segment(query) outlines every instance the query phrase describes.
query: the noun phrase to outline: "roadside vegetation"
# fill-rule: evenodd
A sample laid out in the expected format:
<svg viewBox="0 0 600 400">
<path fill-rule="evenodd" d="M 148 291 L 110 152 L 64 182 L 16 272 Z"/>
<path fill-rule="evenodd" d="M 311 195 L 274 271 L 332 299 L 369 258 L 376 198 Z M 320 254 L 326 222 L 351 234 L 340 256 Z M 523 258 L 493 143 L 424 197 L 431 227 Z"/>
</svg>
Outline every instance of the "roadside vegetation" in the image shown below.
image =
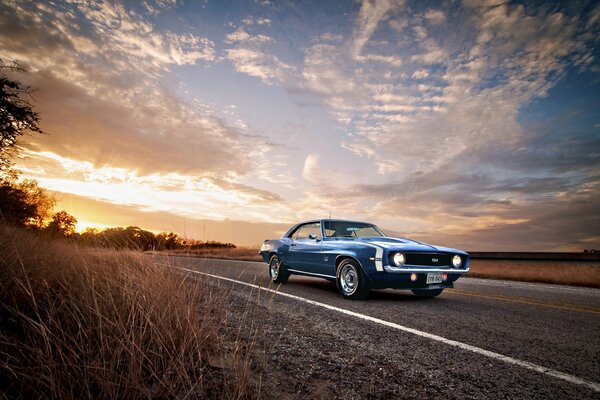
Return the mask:
<svg viewBox="0 0 600 400">
<path fill-rule="evenodd" d="M 258 253 L 260 249 L 249 247 L 203 247 L 205 248 L 189 249 L 184 248 L 173 251 L 173 254 L 205 258 L 212 258 L 234 260 L 262 262 L 262 258 Z"/>
<path fill-rule="evenodd" d="M 240 344 L 228 325 L 228 292 L 155 263 L 154 259 L 137 252 L 120 252 L 82 248 L 67 242 L 52 240 L 40 235 L 0 225 L 0 386 L 0 398 L 32 399 L 37 398 L 125 398 L 132 399 L 155 398 L 219 398 L 240 399 L 256 397 L 256 381 L 261 374 L 251 370 L 248 348 L 252 343 Z"/>
<path fill-rule="evenodd" d="M 555 261 L 531 260 L 475 259 L 471 261 L 471 270 L 467 276 L 477 278 L 510 280 L 569 285 L 600 288 L 600 261 Z"/>
</svg>

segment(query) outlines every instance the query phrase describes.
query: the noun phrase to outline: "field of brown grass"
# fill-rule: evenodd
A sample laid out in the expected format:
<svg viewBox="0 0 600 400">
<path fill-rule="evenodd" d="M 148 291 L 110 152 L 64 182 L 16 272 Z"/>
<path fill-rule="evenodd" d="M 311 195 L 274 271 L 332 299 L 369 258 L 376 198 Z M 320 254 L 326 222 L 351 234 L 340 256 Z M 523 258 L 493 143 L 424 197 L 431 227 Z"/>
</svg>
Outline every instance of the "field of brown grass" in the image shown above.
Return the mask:
<svg viewBox="0 0 600 400">
<path fill-rule="evenodd" d="M 155 265 L 150 257 L 138 253 L 83 249 L 67 243 L 54 242 L 23 232 L 0 226 L 0 372 L 0 398 L 32 399 L 37 398 L 69 399 L 92 398 L 102 399 L 193 398 L 243 399 L 256 397 L 257 388 L 254 382 L 261 376 L 251 368 L 247 342 L 242 346 L 225 333 L 228 307 L 223 288 L 210 287 L 206 282 L 190 279 L 172 269 Z"/>
<path fill-rule="evenodd" d="M 471 269 L 468 275 L 470 277 L 493 279 L 499 279 L 534 282 L 558 284 L 593 287 L 600 288 L 600 263 L 591 261 L 589 262 L 584 261 L 520 260 L 486 259 L 471 259 Z"/>
<path fill-rule="evenodd" d="M 209 248 L 189 250 L 176 250 L 171 254 L 193 256 L 203 258 L 209 258 L 228 259 L 235 260 L 256 261 L 258 262 L 263 261 L 258 253 L 259 249 L 258 248 L 238 247 L 233 248 Z"/>
</svg>

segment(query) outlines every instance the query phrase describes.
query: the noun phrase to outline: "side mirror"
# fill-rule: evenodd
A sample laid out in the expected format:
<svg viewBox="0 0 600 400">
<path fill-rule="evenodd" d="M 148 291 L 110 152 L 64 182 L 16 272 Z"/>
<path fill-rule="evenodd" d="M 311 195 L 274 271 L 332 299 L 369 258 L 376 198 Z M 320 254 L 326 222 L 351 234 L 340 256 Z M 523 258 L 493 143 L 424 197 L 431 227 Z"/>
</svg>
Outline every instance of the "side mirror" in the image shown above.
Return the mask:
<svg viewBox="0 0 600 400">
<path fill-rule="evenodd" d="M 317 240 L 317 235 L 313 234 L 309 234 L 308 237 L 309 239 L 313 240 Z"/>
</svg>

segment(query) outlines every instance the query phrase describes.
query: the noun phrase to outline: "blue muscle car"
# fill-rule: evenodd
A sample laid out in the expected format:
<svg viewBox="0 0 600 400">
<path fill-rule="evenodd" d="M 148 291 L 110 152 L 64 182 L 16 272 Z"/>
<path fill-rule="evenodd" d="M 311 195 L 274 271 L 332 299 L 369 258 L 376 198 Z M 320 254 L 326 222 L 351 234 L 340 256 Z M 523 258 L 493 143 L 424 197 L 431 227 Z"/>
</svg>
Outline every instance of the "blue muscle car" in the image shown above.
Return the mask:
<svg viewBox="0 0 600 400">
<path fill-rule="evenodd" d="M 342 220 L 323 219 L 302 222 L 293 226 L 279 239 L 265 241 L 259 253 L 269 266 L 269 273 L 273 283 L 285 283 L 291 274 L 313 276 L 335 281 L 341 295 L 349 299 L 365 299 L 371 289 L 380 289 L 387 288 L 411 290 L 416 296 L 430 298 L 440 295 L 444 289 L 453 287 L 453 283 L 463 274 L 469 272 L 469 255 L 464 251 L 431 245 L 409 239 L 387 237 L 377 226 L 368 223 Z"/>
</svg>

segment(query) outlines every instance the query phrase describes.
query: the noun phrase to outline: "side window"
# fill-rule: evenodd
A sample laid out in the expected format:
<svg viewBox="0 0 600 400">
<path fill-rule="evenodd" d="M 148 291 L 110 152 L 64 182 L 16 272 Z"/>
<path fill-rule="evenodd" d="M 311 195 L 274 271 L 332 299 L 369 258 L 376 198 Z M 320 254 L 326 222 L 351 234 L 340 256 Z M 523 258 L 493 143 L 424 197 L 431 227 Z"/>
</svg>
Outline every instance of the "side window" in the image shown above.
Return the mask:
<svg viewBox="0 0 600 400">
<path fill-rule="evenodd" d="M 302 227 L 298 227 L 289 237 L 294 240 L 297 240 L 298 236 L 299 233 Z"/>
<path fill-rule="evenodd" d="M 301 230 L 304 227 L 302 226 L 295 228 L 295 231 L 290 234 L 289 237 L 294 240 L 297 240 Z"/>
<path fill-rule="evenodd" d="M 325 221 L 324 223 L 325 235 L 328 237 L 334 237 L 336 232 L 334 224 L 330 221 Z"/>
<path fill-rule="evenodd" d="M 316 222 L 318 223 L 313 223 L 304 225 L 298 228 L 291 236 L 292 240 L 297 240 L 308 239 L 310 235 L 315 235 L 318 239 L 322 239 L 321 231 L 320 227 L 320 223 Z"/>
</svg>

